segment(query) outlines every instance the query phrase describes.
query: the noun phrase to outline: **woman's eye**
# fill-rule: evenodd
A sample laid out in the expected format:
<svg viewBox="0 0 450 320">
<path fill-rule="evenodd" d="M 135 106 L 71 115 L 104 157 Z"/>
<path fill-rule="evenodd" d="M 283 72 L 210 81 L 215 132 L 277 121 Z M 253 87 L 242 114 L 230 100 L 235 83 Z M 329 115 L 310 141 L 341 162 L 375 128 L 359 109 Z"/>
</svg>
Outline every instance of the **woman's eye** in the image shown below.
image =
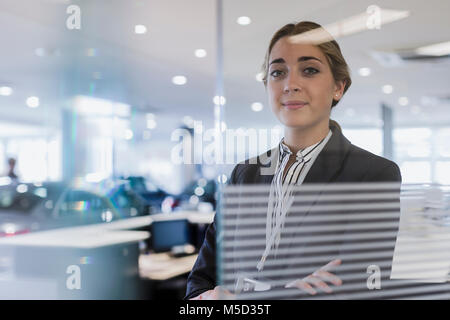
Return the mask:
<svg viewBox="0 0 450 320">
<path fill-rule="evenodd" d="M 304 73 L 308 75 L 313 75 L 319 72 L 320 71 L 315 68 L 309 67 L 304 69 Z"/>
<path fill-rule="evenodd" d="M 276 78 L 277 77 L 281 76 L 283 72 L 279 70 L 275 70 L 270 73 L 271 76 Z"/>
</svg>

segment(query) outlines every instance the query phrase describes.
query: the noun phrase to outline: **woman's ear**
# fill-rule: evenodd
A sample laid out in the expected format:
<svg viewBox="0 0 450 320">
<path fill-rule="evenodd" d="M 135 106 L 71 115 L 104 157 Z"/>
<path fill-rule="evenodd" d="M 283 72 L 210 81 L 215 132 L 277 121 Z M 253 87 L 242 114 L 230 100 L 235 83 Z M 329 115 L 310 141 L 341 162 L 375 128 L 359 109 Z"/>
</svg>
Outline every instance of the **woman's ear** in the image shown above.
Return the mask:
<svg viewBox="0 0 450 320">
<path fill-rule="evenodd" d="M 346 80 L 339 80 L 335 82 L 335 87 L 333 99 L 335 100 L 339 100 L 342 98 L 346 84 Z"/>
</svg>

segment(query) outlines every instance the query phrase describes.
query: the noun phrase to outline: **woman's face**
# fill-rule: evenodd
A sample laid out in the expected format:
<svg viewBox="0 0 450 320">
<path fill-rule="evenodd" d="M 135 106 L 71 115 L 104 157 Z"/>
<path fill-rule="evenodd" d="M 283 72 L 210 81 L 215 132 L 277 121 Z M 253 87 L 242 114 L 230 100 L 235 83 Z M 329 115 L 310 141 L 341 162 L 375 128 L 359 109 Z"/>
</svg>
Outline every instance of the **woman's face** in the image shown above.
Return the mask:
<svg viewBox="0 0 450 320">
<path fill-rule="evenodd" d="M 295 44 L 288 41 L 288 37 L 283 37 L 275 43 L 270 54 L 267 78 L 267 85 L 269 100 L 273 111 L 281 123 L 288 127 L 305 129 L 323 125 L 327 128 L 333 99 L 338 100 L 342 97 L 344 86 L 342 81 L 336 82 L 333 77 L 326 57 L 318 47 L 308 44 Z"/>
</svg>

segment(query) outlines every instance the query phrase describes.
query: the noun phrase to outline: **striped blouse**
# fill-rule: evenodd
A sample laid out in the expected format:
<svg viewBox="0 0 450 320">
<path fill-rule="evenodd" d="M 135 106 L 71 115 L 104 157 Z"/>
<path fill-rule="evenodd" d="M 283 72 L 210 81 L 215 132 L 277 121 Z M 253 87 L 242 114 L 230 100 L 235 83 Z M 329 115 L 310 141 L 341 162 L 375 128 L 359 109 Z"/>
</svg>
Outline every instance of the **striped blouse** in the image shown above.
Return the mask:
<svg viewBox="0 0 450 320">
<path fill-rule="evenodd" d="M 270 190 L 266 227 L 266 247 L 260 261 L 257 266 L 257 270 L 262 270 L 266 259 L 272 249 L 277 250 L 280 241 L 281 233 L 287 213 L 293 201 L 292 190 L 293 186 L 302 184 L 303 181 L 312 165 L 332 135 L 332 131 L 330 129 L 327 136 L 317 143 L 301 150 L 297 152 L 295 162 L 291 164 L 284 178 L 283 175 L 290 157 L 293 153 L 284 143 L 283 139 L 279 145 L 279 158 Z"/>
</svg>

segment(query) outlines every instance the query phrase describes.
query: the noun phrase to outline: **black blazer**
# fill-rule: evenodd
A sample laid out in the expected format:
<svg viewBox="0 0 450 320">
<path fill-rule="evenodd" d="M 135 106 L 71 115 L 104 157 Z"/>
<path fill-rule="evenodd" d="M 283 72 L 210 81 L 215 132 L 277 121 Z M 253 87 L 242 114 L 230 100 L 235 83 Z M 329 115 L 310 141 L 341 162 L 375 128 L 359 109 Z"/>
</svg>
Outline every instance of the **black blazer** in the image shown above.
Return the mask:
<svg viewBox="0 0 450 320">
<path fill-rule="evenodd" d="M 316 159 L 305 178 L 303 183 L 360 182 L 401 182 L 401 174 L 398 166 L 393 162 L 369 152 L 351 144 L 337 127 L 330 125 L 333 134 Z M 205 238 L 196 262 L 188 278 L 185 299 L 189 299 L 198 295 L 205 291 L 212 289 L 216 286 L 216 219 L 207 229 Z M 229 184 L 252 184 L 271 183 L 274 175 L 261 172 L 267 169 L 267 159 L 277 162 L 278 148 L 274 148 L 266 153 L 258 156 L 257 163 L 248 160 L 237 165 L 232 172 Z"/>
</svg>

